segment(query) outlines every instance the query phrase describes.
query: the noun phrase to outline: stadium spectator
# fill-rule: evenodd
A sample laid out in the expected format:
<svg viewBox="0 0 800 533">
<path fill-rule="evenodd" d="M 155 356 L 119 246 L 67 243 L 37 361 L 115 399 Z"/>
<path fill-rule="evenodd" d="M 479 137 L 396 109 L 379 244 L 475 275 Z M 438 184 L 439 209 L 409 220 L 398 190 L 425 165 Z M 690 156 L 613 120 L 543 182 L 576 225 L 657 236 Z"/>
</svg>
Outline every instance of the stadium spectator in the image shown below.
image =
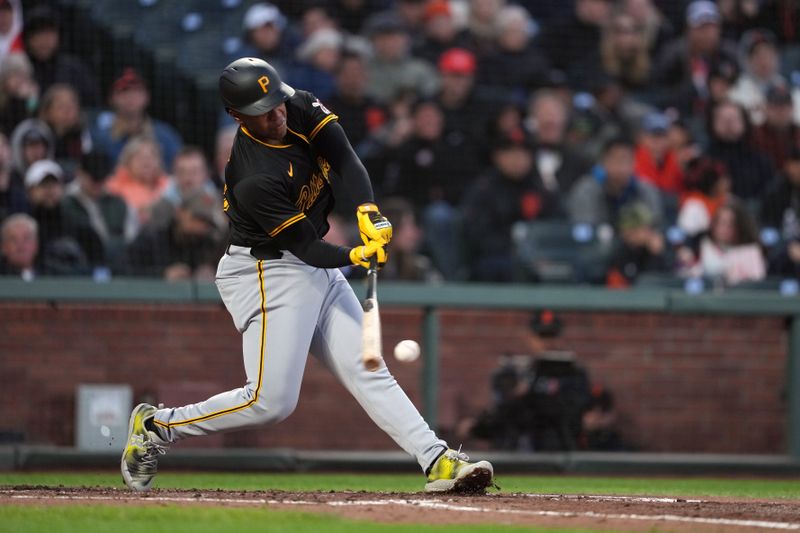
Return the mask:
<svg viewBox="0 0 800 533">
<path fill-rule="evenodd" d="M 467 27 L 467 33 L 470 43 L 468 47 L 475 51 L 480 58 L 489 53 L 494 49 L 496 42 L 496 28 L 497 18 L 501 9 L 505 4 L 507 0 L 469 0 Z"/>
<path fill-rule="evenodd" d="M 717 61 L 738 62 L 735 46 L 721 38 L 721 17 L 716 4 L 710 0 L 695 0 L 688 5 L 686 11 L 686 32 L 683 36 L 666 45 L 656 63 L 654 82 L 658 84 L 665 95 L 664 99 L 665 103 L 672 105 L 687 113 L 695 113 L 704 111 L 709 97 L 708 79 L 712 64 Z"/>
<path fill-rule="evenodd" d="M 55 161 L 48 159 L 43 159 L 32 164 L 27 170 L 25 176 L 25 183 L 31 215 L 36 219 L 39 227 L 39 240 L 42 246 L 46 248 L 49 243 L 66 234 L 66 225 L 60 203 L 64 196 L 65 178 L 63 170 Z"/>
<path fill-rule="evenodd" d="M 435 71 L 431 65 L 410 55 L 410 37 L 401 19 L 391 12 L 375 14 L 368 22 L 365 31 L 370 38 L 375 52 L 368 65 L 369 81 L 368 94 L 382 104 L 387 104 L 394 98 L 405 90 L 412 90 L 425 97 L 433 96 L 438 89 L 439 81 Z"/>
<path fill-rule="evenodd" d="M 82 120 L 81 109 L 78 95 L 74 88 L 66 84 L 59 83 L 51 85 L 43 95 L 39 111 L 39 118 L 49 126 L 54 135 L 55 141 L 55 160 L 72 176 L 82 156 L 92 150 L 92 139 Z"/>
<path fill-rule="evenodd" d="M 467 48 L 470 42 L 466 32 L 458 27 L 453 10 L 448 0 L 430 0 L 425 7 L 423 32 L 422 39 L 413 48 L 413 55 L 432 64 L 437 64 L 441 55 L 447 50 L 453 48 Z"/>
<path fill-rule="evenodd" d="M 344 38 L 340 32 L 334 29 L 323 28 L 308 36 L 296 51 L 297 64 L 290 70 L 288 78 L 291 85 L 305 87 L 316 96 L 324 101 L 328 100 L 335 91 L 335 73 L 339 65 Z"/>
<path fill-rule="evenodd" d="M 152 206 L 162 195 L 169 185 L 169 178 L 164 172 L 164 168 L 159 147 L 156 141 L 149 137 L 140 136 L 132 138 L 125 146 L 120 156 L 118 165 L 114 174 L 107 183 L 108 192 L 122 197 L 134 212 L 140 224 L 145 224 L 150 220 Z"/>
<path fill-rule="evenodd" d="M 212 197 L 218 196 L 218 192 L 211 179 L 210 169 L 204 153 L 200 148 L 193 146 L 185 146 L 177 153 L 173 166 L 172 178 L 164 190 L 160 199 L 153 205 L 150 222 L 153 226 L 160 227 L 166 226 L 174 216 L 174 212 L 183 202 L 197 194 L 204 193 Z M 220 203 L 215 213 L 215 228 L 220 234 L 227 229 L 228 223 Z"/>
<path fill-rule="evenodd" d="M 202 192 L 186 200 L 175 210 L 173 218 L 166 227 L 158 227 L 151 225 L 144 227 L 138 237 L 129 247 L 127 264 L 132 275 L 164 278 L 167 282 L 194 279 L 209 281 L 214 279 L 216 265 L 222 252 L 221 244 L 215 237 L 215 211 L 218 205 L 216 199 Z"/>
<path fill-rule="evenodd" d="M 729 97 L 734 101 L 741 105 L 749 112 L 752 123 L 758 125 L 764 123 L 764 109 L 767 92 L 770 87 L 778 85 L 785 85 L 786 81 L 780 73 L 780 59 L 774 34 L 768 30 L 761 28 L 747 31 L 742 37 L 740 43 L 740 53 L 744 68 L 735 86 L 730 90 Z"/>
<path fill-rule="evenodd" d="M 429 0 L 396 0 L 394 10 L 398 17 L 409 33 L 413 42 L 418 41 L 421 37 L 423 29 L 426 5 Z"/>
<path fill-rule="evenodd" d="M 295 47 L 292 38 L 288 35 L 287 20 L 283 13 L 273 4 L 266 2 L 260 2 L 252 5 L 244 15 L 243 24 L 246 46 L 242 49 L 237 50 L 231 60 L 244 56 L 258 57 L 270 63 L 283 77 L 287 77 L 293 66 L 293 51 Z"/>
<path fill-rule="evenodd" d="M 778 230 L 782 238 L 786 241 L 800 240 L 800 147 L 796 147 L 787 154 L 781 167 L 781 171 L 774 182 L 768 187 L 761 205 L 760 220 L 762 226 Z"/>
<path fill-rule="evenodd" d="M 28 208 L 27 196 L 25 192 L 25 173 L 32 164 L 43 159 L 53 159 L 55 152 L 53 135 L 49 128 L 43 121 L 36 119 L 27 119 L 19 124 L 12 134 L 10 142 L 11 154 L 11 166 L 12 170 L 8 192 L 8 206 L 9 212 L 27 212 Z"/>
<path fill-rule="evenodd" d="M 773 1 L 761 3 L 759 7 L 757 23 L 753 26 L 773 29 L 780 44 L 789 46 L 796 45 L 800 39 L 800 7 L 795 0 L 771 0 Z"/>
<path fill-rule="evenodd" d="M 19 194 L 19 191 L 14 191 L 12 187 L 12 161 L 10 145 L 7 138 L 4 134 L 0 133 L 0 222 L 10 214 L 10 207 L 13 203 L 11 196 L 15 194 Z"/>
<path fill-rule="evenodd" d="M 725 58 L 721 58 L 712 62 L 709 67 L 708 82 L 708 98 L 706 103 L 712 106 L 717 103 L 730 99 L 730 94 L 736 85 L 740 75 L 740 70 L 737 64 Z"/>
<path fill-rule="evenodd" d="M 533 154 L 534 158 L 534 172 L 546 190 L 562 196 L 568 194 L 574 184 L 587 170 L 589 166 L 583 157 L 567 143 L 566 136 L 570 110 L 560 96 L 552 89 L 543 89 L 536 92 L 531 99 L 529 107 L 528 128 L 532 133 L 534 138 Z"/>
<path fill-rule="evenodd" d="M 525 99 L 529 93 L 545 85 L 547 81 L 549 67 L 548 62 L 538 47 L 533 44 L 534 30 L 534 23 L 527 11 L 519 5 L 509 5 L 500 9 L 495 19 L 496 35 L 496 46 L 480 60 L 481 82 L 495 89 L 501 89 L 510 98 Z"/>
<path fill-rule="evenodd" d="M 361 143 L 359 154 L 366 167 L 371 175 L 382 176 L 386 166 L 390 161 L 393 152 L 411 137 L 414 129 L 413 109 L 418 100 L 416 93 L 412 89 L 399 92 L 386 107 L 387 117 L 383 125 Z M 374 182 L 372 186 L 380 190 L 381 182 L 386 179 Z"/>
<path fill-rule="evenodd" d="M 488 123 L 487 132 L 489 138 L 493 138 L 498 135 L 507 134 L 512 131 L 521 128 L 526 128 L 524 108 L 521 105 L 513 101 L 507 101 L 499 104 L 496 108 L 494 115 Z"/>
<path fill-rule="evenodd" d="M 577 79 L 581 77 L 580 72 L 576 72 L 575 67 L 588 55 L 599 49 L 601 34 L 601 29 L 607 22 L 611 14 L 612 1 L 608 0 L 575 0 L 573 13 L 567 18 L 552 24 L 544 29 L 542 39 L 543 46 L 552 65 L 566 73 L 572 78 L 577 74 Z"/>
<path fill-rule="evenodd" d="M 38 105 L 39 93 L 39 88 L 33 76 L 33 68 L 25 53 L 16 53 L 7 56 L 0 64 L 0 132 L 10 135 L 18 124 L 31 116 Z"/>
<path fill-rule="evenodd" d="M 0 227 L 0 275 L 21 277 L 24 281 L 31 281 L 39 275 L 41 268 L 37 261 L 39 253 L 38 234 L 38 227 L 36 221 L 29 215 L 22 213 L 17 213 L 5 219 Z"/>
<path fill-rule="evenodd" d="M 623 0 L 621 6 L 622 10 L 632 17 L 636 27 L 640 29 L 648 51 L 651 58 L 658 57 L 661 50 L 664 45 L 674 37 L 674 29 L 670 21 L 661 13 L 653 0 Z"/>
<path fill-rule="evenodd" d="M 707 154 L 722 161 L 730 171 L 732 192 L 737 198 L 748 201 L 755 201 L 774 177 L 773 169 L 768 159 L 749 144 L 748 120 L 746 111 L 737 104 L 726 100 L 711 108 L 708 127 L 711 142 Z"/>
<path fill-rule="evenodd" d="M 383 279 L 432 282 L 441 281 L 442 277 L 433 265 L 430 259 L 419 252 L 424 239 L 423 229 L 417 223 L 413 206 L 405 199 L 398 197 L 390 197 L 382 200 L 381 205 L 382 212 L 387 218 L 392 217 L 393 223 L 393 235 L 391 247 L 392 260 L 380 271 Z"/>
<path fill-rule="evenodd" d="M 380 0 L 336 0 L 333 2 L 326 2 L 331 12 L 339 27 L 351 34 L 356 34 L 360 33 L 365 21 L 370 16 L 374 13 L 383 2 Z"/>
<path fill-rule="evenodd" d="M 225 179 L 225 168 L 230 157 L 233 143 L 239 127 L 237 123 L 222 125 L 216 132 L 214 154 L 212 179 L 216 187 L 222 192 Z"/>
<path fill-rule="evenodd" d="M 109 193 L 105 187 L 112 168 L 108 157 L 99 151 L 83 155 L 77 168 L 76 178 L 67 188 L 67 192 L 61 203 L 65 222 L 71 233 L 80 242 L 90 264 L 95 267 L 109 267 L 118 263 L 124 255 L 125 246 L 133 240 L 138 230 L 138 224 L 135 216 L 121 197 Z"/>
<path fill-rule="evenodd" d="M 653 215 L 645 205 L 638 203 L 631 203 L 620 209 L 617 231 L 620 239 L 616 242 L 609 261 L 609 268 L 606 278 L 606 285 L 611 288 L 627 288 L 634 284 L 641 273 L 666 273 L 670 271 L 667 256 L 667 251 L 663 234 L 653 224 Z"/>
<path fill-rule="evenodd" d="M 612 139 L 622 137 L 633 139 L 640 128 L 644 117 L 653 111 L 652 107 L 631 97 L 617 81 L 603 73 L 598 73 L 591 82 L 592 98 L 587 102 L 583 98 L 578 100 L 568 136 L 569 141 L 578 146 L 584 157 L 594 160 L 598 158 L 605 143 Z"/>
<path fill-rule="evenodd" d="M 718 208 L 711 222 L 709 232 L 699 240 L 699 244 L 693 249 L 686 247 L 679 250 L 679 257 L 683 270 L 694 276 L 704 276 L 716 284 L 734 285 L 747 281 L 760 281 L 766 276 L 766 265 L 754 221 L 742 204 L 736 201 L 730 201 Z"/>
<path fill-rule="evenodd" d="M 0 63 L 9 55 L 23 51 L 22 32 L 22 9 L 19 0 L 0 0 Z"/>
<path fill-rule="evenodd" d="M 302 31 L 303 38 L 307 41 L 309 38 L 319 31 L 326 30 L 331 30 L 338 31 L 337 21 L 333 18 L 329 8 L 325 2 L 317 1 L 311 1 L 304 7 L 300 16 L 299 25 Z"/>
<path fill-rule="evenodd" d="M 366 94 L 368 83 L 367 72 L 364 58 L 357 54 L 347 53 L 342 56 L 336 75 L 336 89 L 333 96 L 327 101 L 328 107 L 339 117 L 338 121 L 347 134 L 350 141 L 358 153 L 360 144 L 371 134 L 377 131 L 387 120 L 387 112 Z"/>
<path fill-rule="evenodd" d="M 723 37 L 736 41 L 740 39 L 743 34 L 750 30 L 758 27 L 759 15 L 763 4 L 769 3 L 758 0 L 719 0 L 718 4 L 722 20 Z"/>
<path fill-rule="evenodd" d="M 661 113 L 651 113 L 644 118 L 637 144 L 635 170 L 636 174 L 644 180 L 656 186 L 661 192 L 675 196 L 683 190 L 682 180 L 683 172 L 677 154 L 671 149 L 669 136 L 670 124 L 669 118 Z"/>
<path fill-rule="evenodd" d="M 671 124 L 668 133 L 669 149 L 675 154 L 681 168 L 685 170 L 689 162 L 699 157 L 702 150 L 700 145 L 696 140 L 685 121 L 678 119 L 671 119 Z"/>
<path fill-rule="evenodd" d="M 606 224 L 614 227 L 618 226 L 619 214 L 624 206 L 634 203 L 642 203 L 653 215 L 652 225 L 660 229 L 663 225 L 662 201 L 658 191 L 654 186 L 638 178 L 634 173 L 635 155 L 635 145 L 625 138 L 613 138 L 604 145 L 599 164 L 594 167 L 591 172 L 574 185 L 568 199 L 568 208 L 571 221 L 575 223 L 588 223 L 596 226 Z"/>
<path fill-rule="evenodd" d="M 166 165 L 171 165 L 174 157 L 182 143 L 181 137 L 173 127 L 148 115 L 147 108 L 150 102 L 150 94 L 142 78 L 133 68 L 127 67 L 111 86 L 110 102 L 111 110 L 99 114 L 91 131 L 91 136 L 98 149 L 106 153 L 114 164 L 118 163 L 124 147 L 132 138 L 143 135 L 153 137 L 158 143 L 160 151 Z"/>
<path fill-rule="evenodd" d="M 441 87 L 436 99 L 444 114 L 444 138 L 451 152 L 459 154 L 451 163 L 454 173 L 468 173 L 479 163 L 476 156 L 480 148 L 480 141 L 485 133 L 493 106 L 477 92 L 475 82 L 477 65 L 475 56 L 469 50 L 456 48 L 448 50 L 440 57 L 438 67 L 441 77 Z"/>
<path fill-rule="evenodd" d="M 467 176 L 459 175 L 451 171 L 451 167 L 462 154 L 449 150 L 444 140 L 444 115 L 439 105 L 433 100 L 424 100 L 415 104 L 412 113 L 412 131 L 410 137 L 395 149 L 387 153 L 387 163 L 384 171 L 377 174 L 384 176 L 381 189 L 384 196 L 400 196 L 410 201 L 418 213 L 422 213 L 431 203 L 443 201 L 453 206 L 457 205 L 464 186 L 469 181 Z"/>
<path fill-rule="evenodd" d="M 473 185 L 467 188 L 463 204 L 463 230 L 470 266 L 470 280 L 485 281 L 510 282 L 513 277 L 511 228 L 517 222 L 551 218 L 563 216 L 563 206 L 558 196 L 547 190 L 534 172 L 534 161 L 529 138 L 521 128 L 494 140 L 492 152 L 492 167 L 478 178 Z"/>
<path fill-rule="evenodd" d="M 776 229 L 782 239 L 770 253 L 769 261 L 770 265 L 770 272 L 777 275 L 789 276 L 800 279 L 800 149 L 795 149 L 788 156 L 784 162 L 783 171 L 777 180 L 767 192 L 762 206 L 761 221 L 763 226 Z"/>
<path fill-rule="evenodd" d="M 34 163 L 26 170 L 25 183 L 30 214 L 36 220 L 38 228 L 38 241 L 42 257 L 42 271 L 54 275 L 85 275 L 90 273 L 89 265 L 85 254 L 72 230 L 67 223 L 61 203 L 64 196 L 64 173 L 60 166 L 52 160 L 45 159 Z"/>
<path fill-rule="evenodd" d="M 781 169 L 787 156 L 794 148 L 800 148 L 800 127 L 793 122 L 794 105 L 791 91 L 783 83 L 769 87 L 766 94 L 765 121 L 762 125 L 755 127 L 752 132 L 752 144 L 755 149 L 769 158 L 774 168 Z"/>
<path fill-rule="evenodd" d="M 691 238 L 708 230 L 712 219 L 721 205 L 727 203 L 731 197 L 731 180 L 726 166 L 721 162 L 708 157 L 699 157 L 688 163 L 684 178 L 685 192 L 681 195 L 680 206 L 677 218 L 677 225 L 684 234 Z"/>
<path fill-rule="evenodd" d="M 82 106 L 93 107 L 99 104 L 99 91 L 96 81 L 89 68 L 76 56 L 62 52 L 61 47 L 59 21 L 58 15 L 48 6 L 42 5 L 34 8 L 26 17 L 23 29 L 25 49 L 33 65 L 36 80 L 41 90 L 45 91 L 52 85 L 56 83 L 63 83 L 71 85 L 77 90 Z"/>
<path fill-rule="evenodd" d="M 648 44 L 644 37 L 643 30 L 629 13 L 622 12 L 615 12 L 603 28 L 599 50 L 589 54 L 581 69 L 586 77 L 591 76 L 600 68 L 608 75 L 618 80 L 625 89 L 631 91 L 641 91 L 647 88 L 650 80 L 651 70 L 651 60 L 648 48 Z M 582 87 L 587 84 L 581 83 Z"/>
</svg>

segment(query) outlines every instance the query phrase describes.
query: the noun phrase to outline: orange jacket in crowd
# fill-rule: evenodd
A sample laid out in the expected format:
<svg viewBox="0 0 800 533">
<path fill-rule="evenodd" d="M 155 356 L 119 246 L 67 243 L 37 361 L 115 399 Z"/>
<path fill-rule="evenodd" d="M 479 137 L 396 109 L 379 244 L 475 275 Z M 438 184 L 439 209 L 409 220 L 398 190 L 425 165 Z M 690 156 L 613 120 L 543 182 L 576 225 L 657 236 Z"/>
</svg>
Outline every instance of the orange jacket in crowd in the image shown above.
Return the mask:
<svg viewBox="0 0 800 533">
<path fill-rule="evenodd" d="M 674 151 L 668 151 L 664 162 L 660 167 L 656 162 L 649 151 L 645 147 L 640 145 L 637 148 L 635 156 L 635 173 L 644 180 L 654 185 L 661 191 L 677 194 L 683 190 L 683 172 Z"/>
<path fill-rule="evenodd" d="M 140 224 L 146 223 L 149 218 L 150 208 L 156 201 L 160 199 L 164 191 L 168 186 L 170 178 L 166 175 L 162 175 L 158 177 L 152 186 L 148 186 L 143 183 L 132 176 L 126 167 L 120 166 L 107 182 L 107 188 L 108 192 L 120 196 L 125 200 L 129 207 L 135 211 Z"/>
</svg>

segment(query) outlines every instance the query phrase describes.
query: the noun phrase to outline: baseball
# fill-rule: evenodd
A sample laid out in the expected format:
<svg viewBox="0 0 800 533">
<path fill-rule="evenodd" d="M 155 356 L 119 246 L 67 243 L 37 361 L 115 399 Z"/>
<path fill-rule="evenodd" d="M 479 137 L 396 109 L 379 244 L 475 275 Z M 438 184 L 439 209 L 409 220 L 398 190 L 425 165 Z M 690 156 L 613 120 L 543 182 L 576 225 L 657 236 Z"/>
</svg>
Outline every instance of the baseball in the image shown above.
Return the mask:
<svg viewBox="0 0 800 533">
<path fill-rule="evenodd" d="M 416 341 L 407 339 L 399 342 L 394 349 L 394 355 L 397 360 L 403 362 L 411 362 L 416 360 L 420 354 L 420 346 Z"/>
<path fill-rule="evenodd" d="M 100 428 L 100 432 L 103 437 L 109 437 L 111 433 L 110 428 L 106 425 L 102 425 Z"/>
</svg>

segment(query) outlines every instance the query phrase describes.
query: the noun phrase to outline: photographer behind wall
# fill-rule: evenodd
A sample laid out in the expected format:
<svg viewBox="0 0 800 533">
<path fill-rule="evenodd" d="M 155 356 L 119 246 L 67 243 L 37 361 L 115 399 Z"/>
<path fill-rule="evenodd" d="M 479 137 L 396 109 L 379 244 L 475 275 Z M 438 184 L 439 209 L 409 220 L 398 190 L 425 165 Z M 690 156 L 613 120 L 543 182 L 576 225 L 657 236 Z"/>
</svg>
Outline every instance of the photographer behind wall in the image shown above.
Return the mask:
<svg viewBox="0 0 800 533">
<path fill-rule="evenodd" d="M 492 449 L 518 451 L 558 451 L 582 449 L 618 450 L 622 447 L 616 427 L 616 414 L 611 393 L 598 386 L 592 387 L 586 370 L 580 365 L 572 352 L 554 350 L 563 327 L 561 318 L 548 309 L 532 313 L 526 339 L 526 355 L 503 355 L 490 380 L 492 396 L 491 405 L 476 417 L 463 420 L 459 425 L 460 438 L 474 438 L 488 441 Z"/>
</svg>

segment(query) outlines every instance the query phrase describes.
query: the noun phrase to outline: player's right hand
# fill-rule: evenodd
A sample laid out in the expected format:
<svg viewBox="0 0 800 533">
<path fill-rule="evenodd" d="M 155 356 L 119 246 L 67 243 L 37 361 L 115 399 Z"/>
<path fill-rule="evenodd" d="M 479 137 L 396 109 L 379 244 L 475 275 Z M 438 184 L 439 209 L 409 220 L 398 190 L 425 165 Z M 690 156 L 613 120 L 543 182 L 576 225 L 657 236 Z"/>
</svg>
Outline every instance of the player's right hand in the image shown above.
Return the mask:
<svg viewBox="0 0 800 533">
<path fill-rule="evenodd" d="M 378 268 L 382 268 L 385 264 L 388 258 L 388 255 L 385 249 L 385 245 L 377 241 L 370 241 L 368 244 L 352 248 L 349 255 L 352 263 L 365 268 L 370 268 L 370 259 L 376 255 Z"/>
</svg>

